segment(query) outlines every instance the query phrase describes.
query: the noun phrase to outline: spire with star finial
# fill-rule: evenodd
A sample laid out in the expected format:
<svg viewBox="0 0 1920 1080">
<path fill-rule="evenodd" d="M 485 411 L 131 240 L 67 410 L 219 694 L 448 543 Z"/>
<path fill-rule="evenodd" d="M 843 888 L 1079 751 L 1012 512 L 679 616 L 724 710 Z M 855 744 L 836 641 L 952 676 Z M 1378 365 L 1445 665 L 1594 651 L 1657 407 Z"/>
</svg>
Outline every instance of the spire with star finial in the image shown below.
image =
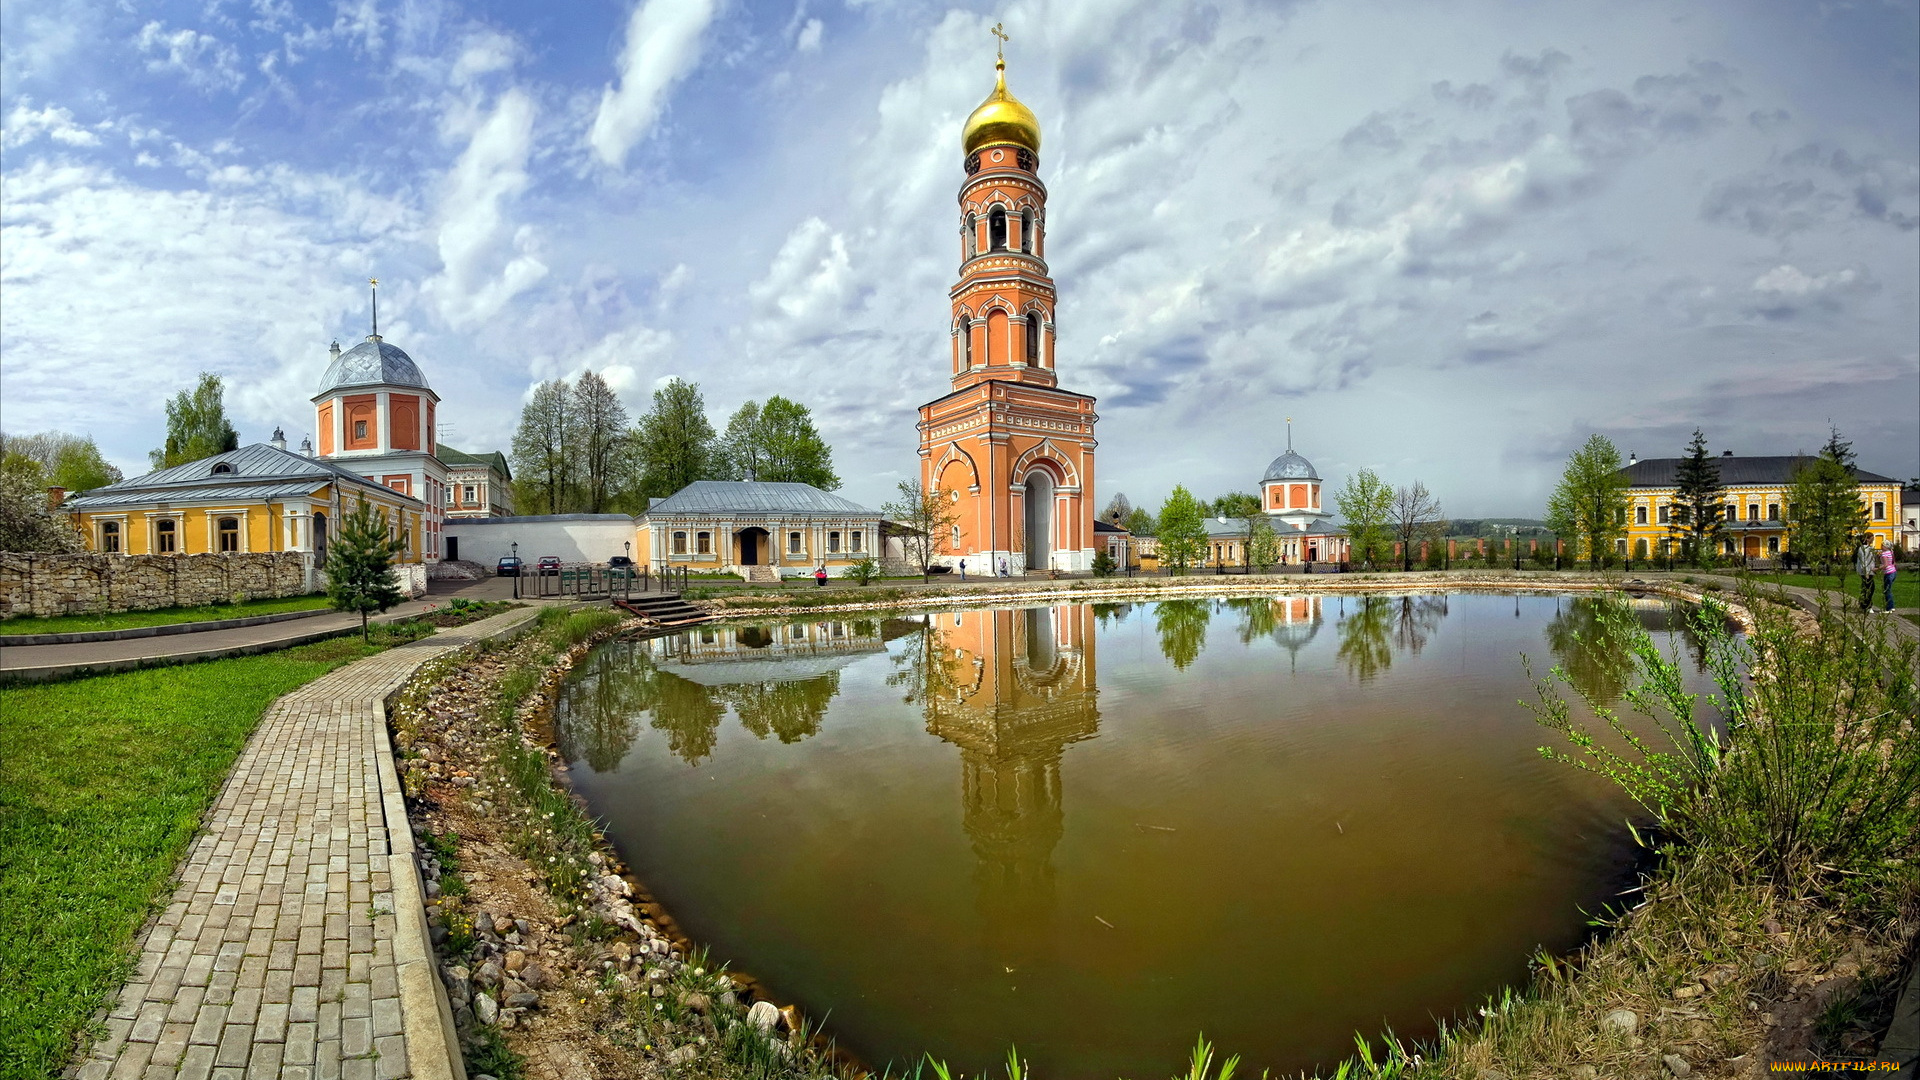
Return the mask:
<svg viewBox="0 0 1920 1080">
<path fill-rule="evenodd" d="M 378 332 L 377 303 L 377 290 L 378 282 L 377 278 L 370 278 L 370 291 L 372 300 L 371 311 L 371 332 L 369 336 L 369 340 L 377 342 L 382 340 Z"/>
</svg>

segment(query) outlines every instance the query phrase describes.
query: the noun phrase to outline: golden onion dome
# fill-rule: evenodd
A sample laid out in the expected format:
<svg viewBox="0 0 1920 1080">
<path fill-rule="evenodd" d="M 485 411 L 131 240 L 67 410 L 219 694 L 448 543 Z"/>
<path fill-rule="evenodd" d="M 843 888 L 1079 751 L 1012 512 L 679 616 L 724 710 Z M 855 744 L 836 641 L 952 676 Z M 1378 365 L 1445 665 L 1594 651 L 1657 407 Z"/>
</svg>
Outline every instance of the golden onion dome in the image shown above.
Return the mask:
<svg viewBox="0 0 1920 1080">
<path fill-rule="evenodd" d="M 963 153 L 970 154 L 986 145 L 1008 144 L 1022 146 L 1038 154 L 1041 142 L 1040 126 L 1033 112 L 1007 91 L 1004 76 L 1005 65 L 1003 60 L 996 64 L 996 88 L 970 115 L 963 129 Z"/>
</svg>

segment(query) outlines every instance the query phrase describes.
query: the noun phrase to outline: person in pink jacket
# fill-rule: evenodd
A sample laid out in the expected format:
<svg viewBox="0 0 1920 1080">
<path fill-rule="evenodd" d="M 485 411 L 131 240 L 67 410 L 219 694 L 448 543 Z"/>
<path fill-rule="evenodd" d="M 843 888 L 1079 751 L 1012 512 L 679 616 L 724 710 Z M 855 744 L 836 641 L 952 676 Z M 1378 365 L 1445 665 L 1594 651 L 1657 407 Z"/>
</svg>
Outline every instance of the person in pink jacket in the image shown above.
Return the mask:
<svg viewBox="0 0 1920 1080">
<path fill-rule="evenodd" d="M 1895 609 L 1894 592 L 1896 576 L 1895 554 L 1890 539 L 1883 541 L 1879 554 L 1884 590 L 1884 611 L 1891 612 Z"/>
</svg>

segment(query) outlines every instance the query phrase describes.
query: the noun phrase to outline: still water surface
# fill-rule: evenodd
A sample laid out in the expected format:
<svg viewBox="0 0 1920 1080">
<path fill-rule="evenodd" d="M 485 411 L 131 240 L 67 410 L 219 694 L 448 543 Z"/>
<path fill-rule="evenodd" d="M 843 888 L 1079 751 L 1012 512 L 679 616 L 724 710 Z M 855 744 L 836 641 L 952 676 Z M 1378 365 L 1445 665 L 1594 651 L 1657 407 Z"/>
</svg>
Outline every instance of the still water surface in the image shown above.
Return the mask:
<svg viewBox="0 0 1920 1080">
<path fill-rule="evenodd" d="M 1576 638 L 1593 627 L 1587 601 L 1562 596 L 1460 595 L 1314 596 L 955 611 L 901 618 L 716 626 L 647 641 L 613 641 L 576 669 L 556 713 L 574 782 L 642 880 L 693 938 L 826 1025 L 841 1044 L 875 1065 L 931 1053 L 976 1076 L 1014 1044 L 1048 1078 L 1169 1075 L 1200 1031 L 1257 1069 L 1294 1070 L 1332 1063 L 1387 1026 L 1417 1038 L 1525 975 L 1530 954 L 1576 946 L 1587 918 L 1630 882 L 1634 851 L 1624 826 L 1631 805 L 1590 776 L 1537 754 L 1548 736 L 1518 702 L 1533 696 L 1519 659 L 1562 665 L 1602 698 L 1618 695 L 1621 670 Z M 1643 600 L 1640 619 L 1664 642 L 1671 613 Z"/>
</svg>

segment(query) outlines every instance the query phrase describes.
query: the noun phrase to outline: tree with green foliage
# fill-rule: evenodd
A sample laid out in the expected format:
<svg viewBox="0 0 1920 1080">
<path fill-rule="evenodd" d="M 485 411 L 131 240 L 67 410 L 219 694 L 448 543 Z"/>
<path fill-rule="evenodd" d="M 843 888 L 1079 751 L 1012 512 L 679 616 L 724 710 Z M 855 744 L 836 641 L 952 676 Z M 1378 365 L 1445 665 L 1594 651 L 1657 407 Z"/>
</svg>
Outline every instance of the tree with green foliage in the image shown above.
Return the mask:
<svg viewBox="0 0 1920 1080">
<path fill-rule="evenodd" d="M 70 553 L 85 550 L 85 542 L 68 517 L 48 505 L 47 478 L 40 462 L 16 447 L 17 440 L 9 439 L 0 444 L 0 551 L 19 553 Z"/>
<path fill-rule="evenodd" d="M 1240 522 L 1244 531 L 1241 547 L 1244 566 L 1250 570 L 1253 564 L 1252 550 L 1256 524 L 1267 525 L 1264 510 L 1259 497 L 1245 493 L 1229 493 L 1216 498 L 1212 505 L 1213 513 L 1219 517 Z"/>
<path fill-rule="evenodd" d="M 565 380 L 557 379 L 537 385 L 524 407 L 511 446 L 511 462 L 515 477 L 515 500 L 524 512 L 562 513 L 571 510 L 577 462 L 575 452 L 577 441 L 573 393 Z"/>
<path fill-rule="evenodd" d="M 1370 570 L 1391 553 L 1394 492 L 1372 469 L 1362 468 L 1348 478 L 1345 484 L 1335 495 L 1335 506 L 1350 540 L 1350 558 Z"/>
<path fill-rule="evenodd" d="M 842 484 L 832 468 L 832 452 L 814 427 L 809 408 L 775 394 L 764 405 L 748 400 L 730 419 L 723 437 L 719 440 L 716 468 L 733 480 L 804 483 L 825 490 L 835 490 Z"/>
<path fill-rule="evenodd" d="M 579 509 L 591 514 L 607 512 L 619 496 L 619 479 L 624 471 L 622 458 L 631 450 L 627 412 L 617 395 L 602 377 L 588 369 L 579 376 L 572 389 L 570 406 L 577 471 L 579 478 Z"/>
<path fill-rule="evenodd" d="M 1250 520 L 1246 548 L 1248 566 L 1265 571 L 1271 567 L 1279 560 L 1280 548 L 1279 538 L 1266 516 L 1262 514 Z"/>
<path fill-rule="evenodd" d="M 668 497 L 696 480 L 715 478 L 722 474 L 714 429 L 706 417 L 704 399 L 697 384 L 675 379 L 654 392 L 652 410 L 640 419 L 635 436 L 636 459 L 640 470 L 640 495 L 650 499 Z"/>
<path fill-rule="evenodd" d="M 0 432 L 0 458 L 21 458 L 37 465 L 45 482 L 40 486 L 58 486 L 69 494 L 79 494 L 123 479 L 122 471 L 105 460 L 93 438 L 56 431 L 48 431 L 26 436 L 9 436 Z"/>
<path fill-rule="evenodd" d="M 1115 559 L 1107 549 L 1103 548 L 1096 553 L 1092 565 L 1092 571 L 1095 577 L 1102 578 L 1109 577 L 1114 573 L 1117 564 Z"/>
<path fill-rule="evenodd" d="M 225 415 L 221 377 L 203 371 L 194 390 L 181 392 L 166 404 L 168 430 L 164 447 L 150 452 L 149 456 L 154 469 L 168 468 L 237 449 L 239 445 L 238 434 Z"/>
<path fill-rule="evenodd" d="M 402 601 L 402 596 L 392 574 L 394 559 L 404 551 L 405 541 L 394 528 L 385 510 L 374 508 L 363 498 L 358 500 L 355 509 L 343 518 L 329 545 L 325 568 L 329 601 L 335 610 L 359 612 L 362 619 L 363 640 L 369 638 L 368 621 L 371 612 L 384 611 Z"/>
<path fill-rule="evenodd" d="M 1155 535 L 1156 525 L 1154 517 L 1151 512 L 1142 507 L 1131 508 L 1123 524 L 1133 536 L 1144 537 L 1150 537 Z"/>
<path fill-rule="evenodd" d="M 1562 478 L 1549 500 L 1547 519 L 1555 534 L 1573 539 L 1572 557 L 1577 560 L 1584 551 L 1592 569 L 1598 569 L 1612 548 L 1614 539 L 1625 535 L 1628 484 L 1618 451 L 1607 437 L 1596 433 L 1570 457 Z"/>
<path fill-rule="evenodd" d="M 1163 505 L 1157 517 L 1157 531 L 1159 543 L 1159 559 L 1162 565 L 1182 572 L 1205 555 L 1207 539 L 1204 523 L 1205 512 L 1201 503 L 1183 486 L 1176 486 Z"/>
<path fill-rule="evenodd" d="M 1868 531 L 1868 513 L 1859 493 L 1851 444 L 1842 441 L 1836 428 L 1820 454 L 1801 463 L 1796 469 L 1785 497 L 1790 549 L 1828 575 Z"/>
<path fill-rule="evenodd" d="M 1719 462 L 1708 453 L 1707 443 L 1700 429 L 1696 428 L 1686 453 L 1679 461 L 1676 471 L 1676 493 L 1669 511 L 1670 529 L 1678 533 L 1682 559 L 1697 565 L 1712 558 L 1719 548 L 1722 530 L 1723 486 L 1721 482 Z"/>
<path fill-rule="evenodd" d="M 900 481 L 897 487 L 900 499 L 883 505 L 882 514 L 886 519 L 906 527 L 903 543 L 908 560 L 922 570 L 924 582 L 930 579 L 932 565 L 940 550 L 951 546 L 951 535 L 959 518 L 956 502 L 949 493 L 938 489 L 926 490 L 918 479 Z"/>
</svg>

